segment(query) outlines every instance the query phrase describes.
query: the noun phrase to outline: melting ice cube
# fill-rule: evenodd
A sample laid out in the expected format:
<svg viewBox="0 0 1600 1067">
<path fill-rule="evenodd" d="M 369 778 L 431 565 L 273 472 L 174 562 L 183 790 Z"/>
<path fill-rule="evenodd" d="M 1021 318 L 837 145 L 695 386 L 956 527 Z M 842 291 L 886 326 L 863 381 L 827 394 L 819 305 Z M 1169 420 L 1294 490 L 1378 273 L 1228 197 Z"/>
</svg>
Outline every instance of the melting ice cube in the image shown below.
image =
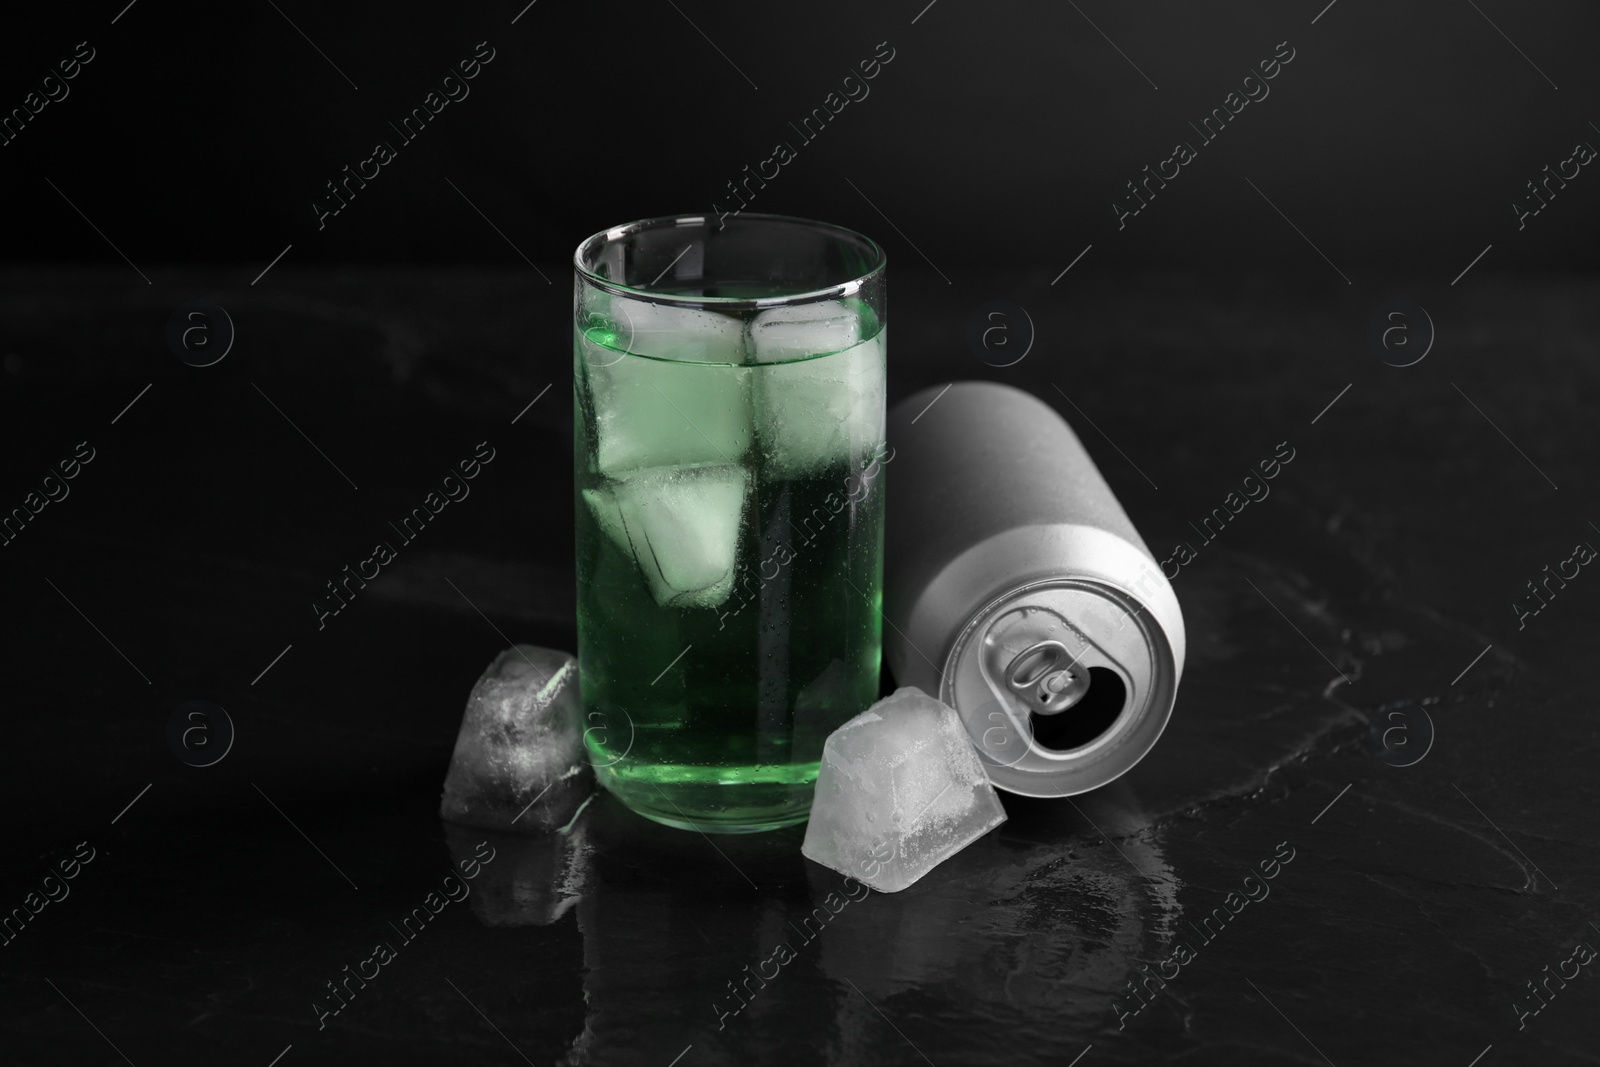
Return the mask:
<svg viewBox="0 0 1600 1067">
<path fill-rule="evenodd" d="M 800 359 L 827 353 L 840 352 L 852 347 L 862 340 L 861 316 L 857 307 L 847 301 L 821 301 L 802 305 L 777 307 L 757 313 L 750 323 L 751 353 L 755 362 L 766 363 Z"/>
<path fill-rule="evenodd" d="M 900 891 L 1004 821 L 1006 815 L 956 711 L 912 687 L 903 687 L 839 727 L 826 741 L 809 822 L 802 849 L 805 856 L 882 892 Z"/>
<path fill-rule="evenodd" d="M 748 370 L 738 365 L 743 359 L 741 324 L 729 316 L 687 309 L 663 309 L 641 304 L 630 311 L 635 319 L 643 318 L 656 335 L 632 331 L 625 321 L 614 332 L 593 328 L 578 338 L 576 371 L 586 380 L 596 439 L 596 462 L 600 471 L 614 475 L 633 469 L 675 463 L 734 463 L 740 461 L 752 438 Z"/>
<path fill-rule="evenodd" d="M 729 596 L 734 583 L 739 533 L 749 481 L 748 471 L 736 465 L 662 467 L 636 471 L 602 486 L 583 490 L 583 497 L 598 525 L 617 546 L 633 555 L 658 605 L 682 607 L 715 607 Z"/>
<path fill-rule="evenodd" d="M 705 309 L 621 299 L 613 301 L 609 312 L 617 339 L 616 346 L 621 350 L 661 360 L 686 361 L 716 364 L 738 364 L 744 361 L 744 324 L 739 316 Z"/>
<path fill-rule="evenodd" d="M 756 431 L 769 468 L 785 478 L 815 472 L 832 465 L 861 464 L 883 440 L 885 395 L 885 336 L 882 330 L 875 337 L 831 354 L 751 368 Z M 831 351 L 825 347 L 811 347 L 812 352 Z M 831 343 L 820 337 L 815 345 Z"/>
<path fill-rule="evenodd" d="M 452 822 L 518 833 L 537 833 L 564 825 L 593 790 L 594 777 L 585 752 L 576 659 L 566 653 L 529 645 L 517 645 L 497 656 L 475 685 L 468 700 L 444 787 L 440 816 Z"/>
</svg>

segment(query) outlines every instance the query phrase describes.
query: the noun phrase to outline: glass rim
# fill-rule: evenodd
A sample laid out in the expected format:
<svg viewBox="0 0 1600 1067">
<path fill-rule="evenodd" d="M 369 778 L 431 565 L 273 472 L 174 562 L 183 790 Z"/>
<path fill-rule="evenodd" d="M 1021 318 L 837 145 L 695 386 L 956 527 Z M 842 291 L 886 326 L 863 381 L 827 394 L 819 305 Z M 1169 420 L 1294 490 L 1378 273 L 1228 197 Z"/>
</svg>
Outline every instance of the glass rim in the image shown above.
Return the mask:
<svg viewBox="0 0 1600 1067">
<path fill-rule="evenodd" d="M 575 271 L 586 283 L 609 293 L 666 305 L 688 307 L 713 306 L 729 310 L 762 309 L 854 296 L 870 281 L 884 273 L 888 256 L 879 244 L 860 232 L 838 224 L 774 213 L 740 212 L 734 221 L 771 222 L 800 225 L 862 242 L 875 256 L 870 269 L 844 282 L 835 285 L 778 296 L 761 298 L 725 297 L 666 293 L 646 288 L 625 285 L 597 274 L 585 265 L 585 254 L 605 243 L 648 230 L 706 224 L 714 216 L 705 213 L 657 216 L 637 220 L 597 232 L 579 243 L 573 257 Z"/>
</svg>

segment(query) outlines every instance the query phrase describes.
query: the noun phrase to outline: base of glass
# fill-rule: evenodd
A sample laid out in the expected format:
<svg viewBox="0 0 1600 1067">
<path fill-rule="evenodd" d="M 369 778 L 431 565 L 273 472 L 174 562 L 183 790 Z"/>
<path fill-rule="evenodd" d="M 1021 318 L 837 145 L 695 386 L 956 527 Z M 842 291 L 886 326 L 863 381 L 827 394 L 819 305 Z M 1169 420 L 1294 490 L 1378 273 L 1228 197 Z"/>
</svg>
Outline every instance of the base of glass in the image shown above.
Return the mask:
<svg viewBox="0 0 1600 1067">
<path fill-rule="evenodd" d="M 680 829 L 729 834 L 758 833 L 803 823 L 809 818 L 817 764 L 755 769 L 718 769 L 664 765 L 647 767 L 631 763 L 596 768 L 599 783 L 631 810 L 658 823 Z"/>
<path fill-rule="evenodd" d="M 675 812 L 669 814 L 628 802 L 627 798 L 619 798 L 634 812 L 661 824 L 678 829 L 699 831 L 705 833 L 744 834 L 765 832 L 807 822 L 809 815 L 809 806 L 804 811 L 779 819 L 767 819 L 756 822 L 737 821 L 729 822 L 685 818 Z"/>
</svg>

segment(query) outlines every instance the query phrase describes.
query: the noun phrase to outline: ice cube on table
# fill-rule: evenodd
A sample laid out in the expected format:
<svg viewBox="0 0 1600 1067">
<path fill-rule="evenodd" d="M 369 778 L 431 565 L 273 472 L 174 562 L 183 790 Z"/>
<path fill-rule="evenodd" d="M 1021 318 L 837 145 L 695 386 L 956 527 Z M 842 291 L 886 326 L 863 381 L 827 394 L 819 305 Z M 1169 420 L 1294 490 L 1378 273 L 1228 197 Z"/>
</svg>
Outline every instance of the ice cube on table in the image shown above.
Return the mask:
<svg viewBox="0 0 1600 1067">
<path fill-rule="evenodd" d="M 758 312 L 750 322 L 750 355 L 755 362 L 765 363 L 802 359 L 821 354 L 844 351 L 863 340 L 861 314 L 856 303 L 837 300 L 774 308 Z"/>
<path fill-rule="evenodd" d="M 473 687 L 466 706 L 443 791 L 440 814 L 447 821 L 516 833 L 539 833 L 565 825 L 594 790 L 594 778 L 583 741 L 583 721 L 576 660 L 570 654 L 531 645 L 516 645 L 497 656 Z"/>
<path fill-rule="evenodd" d="M 748 368 L 711 362 L 675 361 L 615 351 L 596 342 L 594 330 L 579 336 L 576 369 L 586 384 L 595 440 L 596 464 L 602 473 L 619 474 L 633 469 L 670 464 L 739 462 L 750 444 L 752 429 Z M 686 353 L 681 357 L 716 354 L 737 365 L 742 357 L 738 321 L 722 316 L 713 317 L 734 332 L 732 339 L 715 337 L 709 351 L 688 339 L 659 348 Z"/>
<path fill-rule="evenodd" d="M 755 431 L 768 468 L 782 477 L 796 477 L 840 465 L 864 466 L 883 440 L 885 411 L 885 334 L 881 330 L 875 337 L 833 354 L 751 368 Z"/>
<path fill-rule="evenodd" d="M 825 743 L 802 853 L 808 858 L 885 893 L 906 889 L 936 866 L 1005 821 L 1006 815 L 956 711 L 913 687 L 902 687 L 836 729 Z"/>
<path fill-rule="evenodd" d="M 602 531 L 620 548 L 634 557 L 658 606 L 715 608 L 729 596 L 734 584 L 739 534 L 750 480 L 747 470 L 737 465 L 659 467 L 635 471 L 598 487 L 583 489 L 582 496 Z"/>
</svg>

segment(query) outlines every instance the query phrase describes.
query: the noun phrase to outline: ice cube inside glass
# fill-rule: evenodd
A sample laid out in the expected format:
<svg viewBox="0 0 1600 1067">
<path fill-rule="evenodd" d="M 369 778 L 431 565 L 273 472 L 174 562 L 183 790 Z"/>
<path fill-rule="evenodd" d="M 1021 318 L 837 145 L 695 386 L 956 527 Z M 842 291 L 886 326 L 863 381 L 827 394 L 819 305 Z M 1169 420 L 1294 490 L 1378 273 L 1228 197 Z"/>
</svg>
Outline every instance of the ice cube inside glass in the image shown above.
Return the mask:
<svg viewBox="0 0 1600 1067">
<path fill-rule="evenodd" d="M 591 759 L 601 783 L 637 812 L 669 825 L 710 831 L 751 832 L 801 822 L 808 814 L 823 743 L 831 731 L 876 700 L 879 675 L 886 346 L 883 253 L 871 240 L 841 227 L 776 216 L 745 214 L 731 218 L 692 216 L 646 220 L 596 234 L 577 249 L 574 315 L 576 530 L 580 675 Z"/>
</svg>

